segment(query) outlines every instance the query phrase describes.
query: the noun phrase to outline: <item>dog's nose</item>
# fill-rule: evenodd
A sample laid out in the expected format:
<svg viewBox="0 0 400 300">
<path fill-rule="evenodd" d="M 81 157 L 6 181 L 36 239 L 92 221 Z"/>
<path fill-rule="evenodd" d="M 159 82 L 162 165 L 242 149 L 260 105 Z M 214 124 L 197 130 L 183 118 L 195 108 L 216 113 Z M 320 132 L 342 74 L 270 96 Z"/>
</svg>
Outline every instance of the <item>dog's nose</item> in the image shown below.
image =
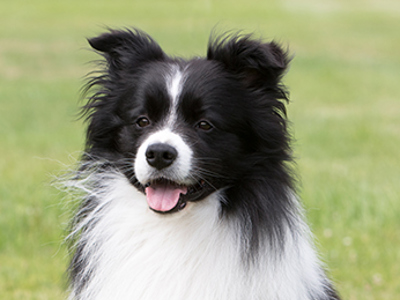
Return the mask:
<svg viewBox="0 0 400 300">
<path fill-rule="evenodd" d="M 178 153 L 176 149 L 173 147 L 167 144 L 159 143 L 158 143 L 150 145 L 147 149 L 145 154 L 148 164 L 154 167 L 159 170 L 163 169 L 171 165 L 177 157 Z"/>
</svg>

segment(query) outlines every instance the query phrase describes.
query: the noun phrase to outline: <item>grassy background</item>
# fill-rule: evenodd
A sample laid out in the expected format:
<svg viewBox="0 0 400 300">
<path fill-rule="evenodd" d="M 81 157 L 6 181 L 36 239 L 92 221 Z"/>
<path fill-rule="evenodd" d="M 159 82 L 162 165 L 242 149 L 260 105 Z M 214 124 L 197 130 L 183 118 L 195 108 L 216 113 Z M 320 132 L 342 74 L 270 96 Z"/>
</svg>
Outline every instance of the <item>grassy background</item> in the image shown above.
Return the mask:
<svg viewBox="0 0 400 300">
<path fill-rule="evenodd" d="M 99 0 L 93 1 L 5 0 L 0 3 L 0 262 L 0 294 L 2 299 L 64 299 L 65 281 L 63 273 L 67 263 L 67 254 L 62 242 L 69 205 L 50 184 L 52 176 L 73 163 L 83 146 L 83 125 L 75 120 L 82 77 L 91 69 L 87 62 L 97 57 L 87 49 L 86 39 L 101 32 L 105 26 L 118 27 L 134 25 L 150 33 L 168 53 L 187 56 L 204 54 L 209 31 L 217 24 L 219 30 L 242 29 L 253 31 L 269 40 L 273 38 L 289 46 L 295 57 L 285 82 L 290 86 L 292 102 L 289 106 L 289 115 L 294 124 L 295 150 L 302 179 L 301 194 L 308 211 L 308 217 L 317 238 L 319 248 L 344 299 L 400 299 L 400 207 L 399 203 L 400 187 L 400 54 L 400 2 L 396 0 L 287 0 L 279 1 L 243 0 L 113 1 Z"/>
</svg>

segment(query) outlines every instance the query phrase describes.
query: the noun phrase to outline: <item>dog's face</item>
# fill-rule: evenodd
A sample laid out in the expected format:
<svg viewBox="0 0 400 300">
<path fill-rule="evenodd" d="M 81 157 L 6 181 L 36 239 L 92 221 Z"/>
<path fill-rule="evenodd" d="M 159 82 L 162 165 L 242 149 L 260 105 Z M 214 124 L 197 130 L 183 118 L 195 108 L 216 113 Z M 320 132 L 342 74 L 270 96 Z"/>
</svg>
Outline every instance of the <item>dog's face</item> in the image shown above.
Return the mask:
<svg viewBox="0 0 400 300">
<path fill-rule="evenodd" d="M 271 154 L 286 150 L 285 129 L 280 111 L 284 106 L 276 99 L 284 95 L 278 87 L 278 81 L 287 63 L 287 57 L 276 44 L 264 44 L 237 37 L 230 40 L 220 40 L 209 46 L 207 59 L 180 60 L 167 57 L 155 42 L 141 32 L 117 32 L 106 33 L 89 41 L 94 49 L 103 52 L 108 64 L 105 76 L 96 77 L 91 85 L 102 87 L 91 99 L 87 107 L 89 112 L 88 151 L 91 156 L 105 159 L 123 172 L 138 189 L 146 194 L 149 207 L 156 212 L 165 213 L 175 212 L 183 209 L 188 201 L 199 201 L 216 191 L 236 184 L 250 174 L 250 169 L 256 168 L 262 152 L 268 150 Z"/>
<path fill-rule="evenodd" d="M 188 62 L 154 62 L 142 70 L 134 80 L 137 85 L 128 92 L 126 98 L 120 104 L 122 111 L 120 115 L 124 124 L 119 133 L 118 148 L 124 159 L 133 154 L 132 160 L 134 175 L 138 187 L 146 193 L 150 208 L 159 212 L 171 212 L 184 208 L 187 202 L 201 200 L 211 193 L 229 184 L 235 178 L 233 170 L 239 170 L 241 157 L 250 144 L 246 143 L 245 134 L 251 135 L 251 131 L 246 121 L 246 109 L 242 99 L 246 98 L 243 91 L 237 88 L 241 84 L 214 63 L 202 60 L 195 60 Z"/>
</svg>

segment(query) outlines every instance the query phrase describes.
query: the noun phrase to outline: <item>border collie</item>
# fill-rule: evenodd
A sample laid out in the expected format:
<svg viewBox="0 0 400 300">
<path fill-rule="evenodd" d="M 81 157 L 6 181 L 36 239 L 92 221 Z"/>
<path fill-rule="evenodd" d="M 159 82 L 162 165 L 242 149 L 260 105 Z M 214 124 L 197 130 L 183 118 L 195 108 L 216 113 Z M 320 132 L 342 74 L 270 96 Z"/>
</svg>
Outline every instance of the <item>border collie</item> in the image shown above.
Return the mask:
<svg viewBox="0 0 400 300">
<path fill-rule="evenodd" d="M 80 190 L 81 203 L 74 218 L 70 235 L 73 256 L 70 265 L 70 299 L 83 300 L 327 300 L 339 299 L 319 262 L 295 190 L 294 180 L 290 166 L 292 162 L 285 107 L 288 96 L 281 80 L 290 60 L 287 53 L 276 42 L 265 42 L 243 34 L 227 34 L 210 38 L 206 58 L 183 59 L 168 56 L 150 36 L 138 30 L 111 30 L 88 41 L 103 58 L 100 71 L 91 78 L 86 86 L 89 98 L 82 111 L 88 123 L 86 148 L 78 171 L 69 184 Z"/>
</svg>

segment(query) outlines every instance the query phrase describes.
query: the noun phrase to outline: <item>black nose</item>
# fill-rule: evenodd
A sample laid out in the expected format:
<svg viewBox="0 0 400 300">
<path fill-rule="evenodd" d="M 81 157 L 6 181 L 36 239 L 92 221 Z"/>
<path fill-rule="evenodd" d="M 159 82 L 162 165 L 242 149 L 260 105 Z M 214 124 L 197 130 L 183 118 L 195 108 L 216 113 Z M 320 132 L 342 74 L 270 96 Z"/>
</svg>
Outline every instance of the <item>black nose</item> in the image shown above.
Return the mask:
<svg viewBox="0 0 400 300">
<path fill-rule="evenodd" d="M 154 167 L 159 170 L 163 169 L 169 166 L 173 163 L 176 158 L 178 154 L 177 150 L 173 147 L 167 144 L 159 143 L 155 144 L 153 144 L 148 147 L 146 153 L 145 153 L 148 164 Z"/>
</svg>

